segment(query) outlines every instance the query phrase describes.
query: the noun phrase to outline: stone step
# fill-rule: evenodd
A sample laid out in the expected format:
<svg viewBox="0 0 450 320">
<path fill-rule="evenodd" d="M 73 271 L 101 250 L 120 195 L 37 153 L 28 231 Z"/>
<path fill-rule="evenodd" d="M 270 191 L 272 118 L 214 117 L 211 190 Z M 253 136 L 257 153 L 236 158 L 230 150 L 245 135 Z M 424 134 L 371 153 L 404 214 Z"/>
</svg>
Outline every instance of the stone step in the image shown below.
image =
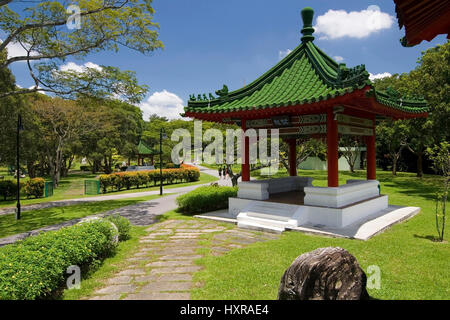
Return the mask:
<svg viewBox="0 0 450 320">
<path fill-rule="evenodd" d="M 238 227 L 263 231 L 273 232 L 278 233 L 283 231 L 287 228 L 295 228 L 306 219 L 307 212 L 304 206 L 258 201 L 252 201 L 237 215 Z"/>
<path fill-rule="evenodd" d="M 248 216 L 275 220 L 287 222 L 291 220 L 298 208 L 298 206 L 292 205 L 275 203 L 269 202 L 256 201 L 249 204 L 242 212 L 246 212 Z"/>
<path fill-rule="evenodd" d="M 240 228 L 253 230 L 258 231 L 262 231 L 266 232 L 277 233 L 277 234 L 282 233 L 285 229 L 285 227 L 280 227 L 272 225 L 266 225 L 253 221 L 246 221 L 244 222 L 238 222 L 238 227 Z"/>
<path fill-rule="evenodd" d="M 283 230 L 287 227 L 291 227 L 292 225 L 296 225 L 295 221 L 283 221 L 275 219 L 272 219 L 265 217 L 248 216 L 247 213 L 240 213 L 237 218 L 238 223 L 238 227 L 245 224 L 256 224 L 260 226 L 264 226 L 270 229 L 271 227 L 276 228 L 283 229 Z"/>
</svg>

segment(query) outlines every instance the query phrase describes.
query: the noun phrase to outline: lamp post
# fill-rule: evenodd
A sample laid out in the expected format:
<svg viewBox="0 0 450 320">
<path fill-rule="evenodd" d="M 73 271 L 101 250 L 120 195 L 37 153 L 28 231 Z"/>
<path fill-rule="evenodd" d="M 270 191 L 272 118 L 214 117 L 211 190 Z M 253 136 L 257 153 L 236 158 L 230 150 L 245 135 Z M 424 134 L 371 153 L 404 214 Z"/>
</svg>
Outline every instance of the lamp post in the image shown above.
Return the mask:
<svg viewBox="0 0 450 320">
<path fill-rule="evenodd" d="M 21 214 L 20 195 L 20 154 L 19 150 L 20 146 L 20 131 L 23 131 L 24 129 L 22 122 L 22 118 L 20 112 L 18 115 L 17 125 L 16 146 L 16 168 L 17 190 L 17 199 L 16 216 L 16 220 L 20 220 L 21 218 Z"/>
<path fill-rule="evenodd" d="M 163 195 L 163 185 L 162 168 L 162 141 L 163 139 L 167 139 L 167 136 L 164 130 L 164 128 L 161 128 L 160 131 L 160 195 Z"/>
</svg>

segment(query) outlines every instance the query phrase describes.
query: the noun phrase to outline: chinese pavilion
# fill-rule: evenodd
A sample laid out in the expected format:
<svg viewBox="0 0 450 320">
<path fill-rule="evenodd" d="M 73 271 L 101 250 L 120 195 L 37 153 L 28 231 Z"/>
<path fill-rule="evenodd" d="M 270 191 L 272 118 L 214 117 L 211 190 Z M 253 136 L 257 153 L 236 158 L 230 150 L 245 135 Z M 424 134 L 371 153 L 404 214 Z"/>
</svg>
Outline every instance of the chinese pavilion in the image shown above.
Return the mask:
<svg viewBox="0 0 450 320">
<path fill-rule="evenodd" d="M 306 223 L 318 224 L 336 228 L 343 227 L 359 219 L 387 208 L 387 196 L 379 195 L 379 184 L 376 178 L 375 126 L 377 117 L 387 117 L 401 119 L 427 116 L 427 106 L 424 100 L 402 97 L 394 90 L 381 91 L 374 89 L 364 65 L 349 68 L 343 63 L 338 64 L 314 44 L 313 9 L 305 7 L 301 13 L 304 25 L 302 32 L 301 44 L 271 69 L 251 83 L 238 90 L 229 92 L 227 86 L 215 92 L 219 97 L 191 96 L 183 116 L 208 121 L 239 124 L 244 131 L 250 128 L 278 128 L 280 137 L 289 143 L 290 178 L 250 181 L 249 148 L 249 137 L 244 138 L 244 157 L 242 165 L 242 180 L 239 184 L 238 198 L 230 198 L 229 211 L 237 215 L 238 225 L 250 227 L 269 226 L 279 232 L 290 226 L 296 226 Z M 325 139 L 327 146 L 328 188 L 312 187 L 312 178 L 297 177 L 296 152 L 296 139 L 307 136 Z M 367 149 L 367 180 L 351 180 L 339 187 L 338 176 L 338 143 L 340 135 L 358 135 L 365 141 Z M 285 202 L 278 199 L 290 199 Z"/>
<path fill-rule="evenodd" d="M 137 150 L 138 148 L 138 166 L 143 166 L 145 158 L 148 157 L 151 159 L 151 165 L 154 165 L 154 155 L 158 153 L 147 145 L 146 143 L 141 140 L 138 145 Z"/>
</svg>

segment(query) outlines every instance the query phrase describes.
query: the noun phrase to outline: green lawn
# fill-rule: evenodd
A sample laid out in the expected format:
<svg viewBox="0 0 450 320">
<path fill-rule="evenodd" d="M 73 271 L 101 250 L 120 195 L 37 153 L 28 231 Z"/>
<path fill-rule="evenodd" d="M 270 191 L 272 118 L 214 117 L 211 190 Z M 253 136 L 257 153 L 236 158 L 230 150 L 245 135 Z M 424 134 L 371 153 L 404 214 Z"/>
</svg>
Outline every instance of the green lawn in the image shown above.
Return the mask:
<svg viewBox="0 0 450 320">
<path fill-rule="evenodd" d="M 126 206 L 135 204 L 139 202 L 159 198 L 159 195 L 128 199 L 100 201 L 96 202 L 73 205 L 61 207 L 56 207 L 37 210 L 33 210 L 22 212 L 22 216 L 21 220 L 15 220 L 15 214 L 0 215 L 0 238 L 9 236 L 15 234 L 37 229 L 70 220 L 84 217 L 110 210 Z"/>
<path fill-rule="evenodd" d="M 65 200 L 97 196 L 99 195 L 84 195 L 84 180 L 89 179 L 94 179 L 98 176 L 90 173 L 77 172 L 69 174 L 69 176 L 61 179 L 59 187 L 54 189 L 54 195 L 48 198 L 28 199 L 22 195 L 21 202 L 22 205 L 32 204 L 67 199 Z M 199 181 L 188 183 L 181 183 L 164 186 L 164 189 L 169 189 L 213 182 L 218 180 L 217 178 L 201 172 Z M 144 188 L 125 190 L 118 192 L 110 192 L 105 195 L 107 195 L 143 192 L 150 191 L 159 190 L 159 186 L 154 186 L 149 188 Z M 16 204 L 16 200 L 8 200 L 6 201 L 0 201 L 0 208 L 9 207 L 14 207 Z M 12 177 L 6 177 L 7 179 Z"/>
<path fill-rule="evenodd" d="M 444 243 L 432 241 L 436 235 L 434 215 L 434 205 L 433 196 L 439 185 L 438 177 L 428 175 L 421 179 L 410 173 L 399 173 L 397 177 L 392 177 L 391 173 L 379 171 L 377 176 L 381 183 L 381 192 L 389 195 L 390 204 L 409 206 L 419 206 L 423 209 L 420 214 L 409 220 L 397 225 L 367 241 L 322 237 L 293 232 L 284 232 L 280 239 L 263 243 L 257 243 L 246 248 L 234 250 L 222 256 L 216 257 L 208 256 L 199 261 L 206 268 L 195 275 L 195 280 L 201 282 L 205 286 L 192 289 L 192 299 L 275 299 L 282 274 L 295 258 L 301 254 L 321 247 L 338 246 L 346 249 L 357 258 L 363 269 L 367 272 L 368 265 L 377 265 L 381 270 L 381 290 L 370 289 L 369 293 L 372 297 L 380 299 L 450 299 L 450 278 L 448 274 L 450 263 L 449 229 Z M 299 175 L 315 177 L 314 185 L 326 185 L 327 172 L 313 171 L 300 171 Z M 344 183 L 346 179 L 357 178 L 363 179 L 366 173 L 361 171 L 354 174 L 340 172 L 340 183 Z"/>
</svg>

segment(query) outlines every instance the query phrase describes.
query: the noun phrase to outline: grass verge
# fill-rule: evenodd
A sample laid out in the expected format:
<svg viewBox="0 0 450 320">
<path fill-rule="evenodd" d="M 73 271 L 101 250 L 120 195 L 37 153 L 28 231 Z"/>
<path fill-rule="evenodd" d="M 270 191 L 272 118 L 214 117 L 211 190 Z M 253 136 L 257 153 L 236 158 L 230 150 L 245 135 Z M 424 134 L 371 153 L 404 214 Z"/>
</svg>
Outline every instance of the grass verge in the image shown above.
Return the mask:
<svg viewBox="0 0 450 320">
<path fill-rule="evenodd" d="M 52 225 L 74 219 L 81 218 L 117 208 L 135 204 L 139 202 L 159 198 L 159 195 L 154 195 L 152 196 L 143 197 L 121 200 L 111 200 L 80 204 L 61 207 L 56 207 L 22 212 L 22 216 L 21 220 L 15 220 L 15 214 L 0 215 L 0 238 Z"/>
</svg>

